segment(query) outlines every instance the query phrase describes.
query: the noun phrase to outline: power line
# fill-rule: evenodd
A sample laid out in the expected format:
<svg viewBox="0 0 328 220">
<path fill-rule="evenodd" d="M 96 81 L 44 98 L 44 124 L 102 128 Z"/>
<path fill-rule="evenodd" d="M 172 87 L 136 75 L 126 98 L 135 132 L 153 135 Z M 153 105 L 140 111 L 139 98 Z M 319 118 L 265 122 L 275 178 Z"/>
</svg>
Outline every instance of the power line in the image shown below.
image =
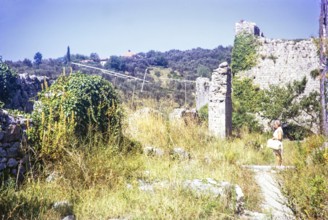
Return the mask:
<svg viewBox="0 0 328 220">
<path fill-rule="evenodd" d="M 150 83 L 149 81 L 145 80 L 135 77 L 119 73 L 112 71 L 107 70 L 100 68 L 91 66 L 78 63 L 72 62 L 71 62 L 72 64 L 84 67 L 93 69 L 101 71 L 103 73 L 114 76 L 122 78 L 128 78 L 137 80 L 142 81 L 149 83 Z"/>
<path fill-rule="evenodd" d="M 129 78 L 144 82 L 151 83 L 150 81 L 145 80 L 145 76 L 144 74 L 144 79 L 142 79 L 128 75 L 123 74 L 116 72 L 96 67 L 83 64 L 72 62 L 71 63 L 73 64 L 84 67 L 98 70 L 102 72 L 110 75 L 115 76 L 122 78 Z M 159 77 L 157 78 L 161 80 L 174 81 L 188 83 L 196 83 L 196 81 L 183 79 L 176 79 L 164 77 Z"/>
</svg>

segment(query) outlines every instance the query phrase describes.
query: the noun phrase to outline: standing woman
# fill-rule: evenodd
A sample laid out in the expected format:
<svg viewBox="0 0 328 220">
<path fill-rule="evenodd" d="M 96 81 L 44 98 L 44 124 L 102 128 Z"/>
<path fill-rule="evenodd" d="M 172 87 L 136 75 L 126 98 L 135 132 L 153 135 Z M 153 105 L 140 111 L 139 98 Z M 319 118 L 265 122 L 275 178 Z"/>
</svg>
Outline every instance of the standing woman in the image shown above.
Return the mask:
<svg viewBox="0 0 328 220">
<path fill-rule="evenodd" d="M 282 142 L 283 136 L 283 132 L 280 121 L 279 120 L 275 120 L 273 125 L 275 130 L 273 134 L 273 138 L 268 140 L 267 145 L 269 148 L 273 149 L 273 151 L 276 157 L 276 162 L 280 167 L 282 164 L 282 155 L 283 147 Z"/>
</svg>

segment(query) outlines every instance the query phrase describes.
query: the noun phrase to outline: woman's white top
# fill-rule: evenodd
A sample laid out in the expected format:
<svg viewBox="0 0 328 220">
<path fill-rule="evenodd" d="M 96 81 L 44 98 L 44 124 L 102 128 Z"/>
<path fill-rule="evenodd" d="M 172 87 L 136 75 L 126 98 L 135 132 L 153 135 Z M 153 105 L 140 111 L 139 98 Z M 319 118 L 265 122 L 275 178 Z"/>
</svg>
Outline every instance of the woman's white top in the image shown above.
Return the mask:
<svg viewBox="0 0 328 220">
<path fill-rule="evenodd" d="M 273 135 L 274 139 L 279 140 L 278 138 L 279 134 L 278 136 L 279 132 L 281 132 L 281 138 L 283 135 L 283 131 L 281 127 L 279 127 L 274 131 Z"/>
<path fill-rule="evenodd" d="M 283 149 L 283 145 L 281 141 L 279 140 L 278 139 L 279 133 L 280 131 L 283 137 L 283 131 L 281 127 L 279 127 L 274 131 L 273 135 L 274 139 L 269 139 L 267 143 L 267 146 L 272 149 L 277 150 L 281 150 Z"/>
</svg>

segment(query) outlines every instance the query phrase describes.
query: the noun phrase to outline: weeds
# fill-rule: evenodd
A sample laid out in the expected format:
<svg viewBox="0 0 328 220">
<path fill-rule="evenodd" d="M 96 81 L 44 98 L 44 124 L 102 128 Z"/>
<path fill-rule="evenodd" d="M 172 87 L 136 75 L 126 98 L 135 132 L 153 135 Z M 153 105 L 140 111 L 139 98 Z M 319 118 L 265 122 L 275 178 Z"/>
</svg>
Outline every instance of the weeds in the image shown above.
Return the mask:
<svg viewBox="0 0 328 220">
<path fill-rule="evenodd" d="M 29 177 L 18 191 L 11 187 L 1 191 L 0 202 L 2 213 L 4 219 L 58 219 L 72 212 L 79 219 L 97 219 L 120 218 L 143 219 L 232 219 L 236 219 L 227 199 L 227 204 L 209 198 L 205 196 L 196 196 L 191 192 L 181 187 L 185 180 L 212 178 L 221 181 L 227 181 L 241 186 L 245 195 L 245 205 L 247 209 L 260 211 L 261 195 L 250 171 L 242 169 L 239 165 L 246 164 L 266 164 L 274 162 L 271 150 L 266 148 L 261 149 L 261 144 L 266 142 L 266 137 L 258 134 L 241 133 L 241 137 L 233 140 L 222 140 L 209 136 L 206 127 L 193 120 L 170 122 L 165 114 L 160 113 L 140 115 L 127 111 L 128 116 L 125 122 L 123 132 L 127 138 L 120 141 L 116 139 L 109 140 L 98 132 L 90 132 L 81 140 L 69 133 L 67 127 L 65 134 L 57 130 L 60 126 L 50 128 L 54 136 L 45 139 L 44 148 L 49 144 L 54 149 L 61 145 L 59 157 L 43 164 L 43 168 L 33 178 Z M 165 154 L 161 157 L 149 156 L 140 153 L 137 142 L 129 140 L 137 140 L 144 146 L 150 145 L 163 149 Z M 139 189 L 140 180 L 151 183 L 165 181 L 169 183 L 169 187 L 156 188 L 154 192 L 146 192 Z M 177 159 L 173 160 L 170 156 L 170 151 L 176 147 L 181 147 L 191 155 L 191 159 Z M 54 209 L 53 204 L 59 201 L 68 201 L 71 205 L 69 209 L 60 211 Z M 50 183 L 45 180 L 53 172 L 58 174 Z M 120 148 L 117 144 L 126 145 Z M 137 150 L 121 150 L 131 148 Z M 61 135 L 59 139 L 56 134 Z"/>
<path fill-rule="evenodd" d="M 287 196 L 289 201 L 289 205 L 292 209 L 297 217 L 304 219 L 325 219 L 328 214 L 328 174 L 327 170 L 328 166 L 328 161 L 325 155 L 328 152 L 326 148 L 322 148 L 324 138 L 320 136 L 314 136 L 302 142 L 303 143 L 298 142 L 290 152 L 289 161 L 297 167 L 292 170 L 287 171 L 282 174 L 283 184 L 284 182 L 283 191 Z"/>
</svg>

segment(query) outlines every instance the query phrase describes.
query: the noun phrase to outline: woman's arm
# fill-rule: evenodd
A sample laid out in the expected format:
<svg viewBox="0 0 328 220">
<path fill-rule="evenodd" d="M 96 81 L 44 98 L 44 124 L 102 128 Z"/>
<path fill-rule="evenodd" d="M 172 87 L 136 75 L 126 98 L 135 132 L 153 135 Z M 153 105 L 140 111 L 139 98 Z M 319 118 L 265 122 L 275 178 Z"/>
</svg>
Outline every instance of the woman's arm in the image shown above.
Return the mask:
<svg viewBox="0 0 328 220">
<path fill-rule="evenodd" d="M 277 134 L 278 132 L 278 138 L 276 138 L 280 141 L 282 141 L 283 137 L 282 132 L 282 130 L 278 130 Z"/>
</svg>

